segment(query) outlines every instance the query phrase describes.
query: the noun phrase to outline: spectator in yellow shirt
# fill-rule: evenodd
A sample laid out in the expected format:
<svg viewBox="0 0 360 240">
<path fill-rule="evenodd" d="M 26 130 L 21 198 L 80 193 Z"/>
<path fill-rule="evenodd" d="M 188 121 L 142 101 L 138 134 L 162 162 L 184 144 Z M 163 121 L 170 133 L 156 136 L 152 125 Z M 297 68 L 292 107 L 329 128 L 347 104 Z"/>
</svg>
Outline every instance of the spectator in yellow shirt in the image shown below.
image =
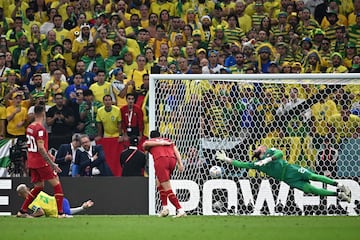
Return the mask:
<svg viewBox="0 0 360 240">
<path fill-rule="evenodd" d="M 112 105 L 112 99 L 110 95 L 105 95 L 103 98 L 103 102 L 104 106 L 99 108 L 97 114 L 96 119 L 98 131 L 98 134 L 95 140 L 99 139 L 103 137 L 119 137 L 121 129 L 121 120 L 120 109 L 116 106 Z"/>
<path fill-rule="evenodd" d="M 90 32 L 90 25 L 86 23 L 83 23 L 80 28 L 80 32 L 78 37 L 73 41 L 72 50 L 72 58 L 75 59 L 79 59 L 84 55 L 87 50 L 87 45 L 93 43 L 93 38 Z"/>
<path fill-rule="evenodd" d="M 146 68 L 145 70 L 146 60 L 145 56 L 141 55 L 139 55 L 136 57 L 136 61 L 138 68 L 132 70 L 129 76 L 129 79 L 133 80 L 135 84 L 135 90 L 139 90 L 141 86 L 143 83 L 143 75 L 145 74 L 149 74 L 149 72 Z"/>
<path fill-rule="evenodd" d="M 92 90 L 96 101 L 102 102 L 105 95 L 109 95 L 110 93 L 111 85 L 110 83 L 105 81 L 106 76 L 104 70 L 99 70 L 97 73 L 96 79 L 97 81 L 90 86 L 90 90 Z"/>
<path fill-rule="evenodd" d="M 96 47 L 96 53 L 101 55 L 104 60 L 110 56 L 111 56 L 112 50 L 112 46 L 114 43 L 112 40 L 108 39 L 107 38 L 108 33 L 106 27 L 105 29 L 104 25 L 101 25 L 98 29 L 96 34 L 95 35 L 94 40 Z"/>
<path fill-rule="evenodd" d="M 132 81 L 126 81 L 125 83 L 124 78 L 126 77 L 121 68 L 116 68 L 111 74 L 115 76 L 115 78 L 111 83 L 111 94 L 113 102 L 117 106 L 120 108 L 125 105 L 127 104 L 126 99 L 126 94 L 128 93 L 132 93 L 134 88 L 134 82 Z"/>
<path fill-rule="evenodd" d="M 360 127 L 360 117 L 359 117 L 355 115 L 351 114 L 349 107 L 350 106 L 344 105 L 343 104 L 341 112 L 330 117 L 329 122 L 330 132 L 334 134 L 335 134 L 338 143 L 342 140 L 346 138 L 357 138 L 359 137 Z"/>
<path fill-rule="evenodd" d="M 340 53 L 336 52 L 335 52 L 331 55 L 330 60 L 331 58 L 331 63 L 329 68 L 327 68 L 326 72 L 329 73 L 346 73 L 348 72 L 348 68 L 343 65 L 343 59 Z"/>
<path fill-rule="evenodd" d="M 45 89 L 46 97 L 48 100 L 48 105 L 52 106 L 55 104 L 54 99 L 55 94 L 60 93 L 64 94 L 65 91 L 68 86 L 68 83 L 64 81 L 61 81 L 61 79 L 62 73 L 60 69 L 55 69 L 52 73 L 53 77 L 52 75 L 51 80 L 46 83 Z"/>
<path fill-rule="evenodd" d="M 14 98 L 13 104 L 6 108 L 7 129 L 7 133 L 8 137 L 17 138 L 15 137 L 24 136 L 25 134 L 25 129 L 27 121 L 27 109 L 21 105 L 22 100 L 24 96 L 24 94 L 22 91 L 18 91 L 13 94 L 13 100 Z"/>
<path fill-rule="evenodd" d="M 55 29 L 53 29 L 56 34 L 56 40 L 58 43 L 62 43 L 65 39 L 69 37 L 69 31 L 63 27 L 63 20 L 61 15 L 60 14 L 56 14 L 53 18 L 54 28 Z"/>
</svg>

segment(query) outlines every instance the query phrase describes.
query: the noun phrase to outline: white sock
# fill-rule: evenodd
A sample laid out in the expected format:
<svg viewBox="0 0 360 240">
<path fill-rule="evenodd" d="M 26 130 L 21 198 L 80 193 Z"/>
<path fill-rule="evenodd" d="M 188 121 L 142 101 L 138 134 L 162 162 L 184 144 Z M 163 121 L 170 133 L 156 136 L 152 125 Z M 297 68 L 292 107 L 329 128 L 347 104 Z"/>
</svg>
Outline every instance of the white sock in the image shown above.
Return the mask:
<svg viewBox="0 0 360 240">
<path fill-rule="evenodd" d="M 164 210 L 168 209 L 167 205 L 163 205 L 162 208 Z"/>
<path fill-rule="evenodd" d="M 177 210 L 179 214 L 181 214 L 185 213 L 183 209 L 181 208 Z"/>
</svg>

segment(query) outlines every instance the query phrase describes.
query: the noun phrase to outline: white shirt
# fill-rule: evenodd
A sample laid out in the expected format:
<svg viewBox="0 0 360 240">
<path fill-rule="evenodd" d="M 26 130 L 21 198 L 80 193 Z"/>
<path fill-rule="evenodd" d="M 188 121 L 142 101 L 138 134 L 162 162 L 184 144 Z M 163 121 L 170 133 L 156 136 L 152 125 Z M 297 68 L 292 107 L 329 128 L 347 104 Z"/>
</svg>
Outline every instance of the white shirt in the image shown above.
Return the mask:
<svg viewBox="0 0 360 240">
<path fill-rule="evenodd" d="M 215 74 L 219 74 L 220 73 L 220 69 L 224 68 L 224 66 L 220 64 L 218 64 L 214 67 L 211 67 L 209 63 L 209 70 L 210 70 Z"/>
<path fill-rule="evenodd" d="M 92 163 L 94 161 L 92 151 L 92 145 L 90 145 L 89 151 L 85 151 L 87 150 L 84 151 L 88 154 L 88 156 Z"/>
<path fill-rule="evenodd" d="M 72 143 L 70 143 L 71 148 L 72 152 L 72 160 L 70 164 L 69 175 L 70 176 L 72 176 L 72 165 L 73 165 L 75 161 L 76 153 L 77 148 L 74 147 Z"/>
<path fill-rule="evenodd" d="M 50 73 L 43 73 L 41 74 L 42 78 L 42 89 L 44 89 L 46 85 L 47 82 L 50 81 L 51 77 Z M 66 77 L 63 73 L 60 79 L 61 81 L 66 82 L 68 81 L 66 81 Z M 30 84 L 32 84 L 32 80 L 31 79 Z"/>
<path fill-rule="evenodd" d="M 40 33 L 43 34 L 47 35 L 47 34 L 50 30 L 54 29 L 54 23 L 50 22 L 46 22 L 42 24 L 40 28 Z"/>
<path fill-rule="evenodd" d="M 316 6 L 318 6 L 318 5 L 323 3 L 323 0 L 304 0 L 303 3 L 304 1 L 304 6 L 308 8 L 310 11 L 312 16 L 314 16 Z"/>
</svg>

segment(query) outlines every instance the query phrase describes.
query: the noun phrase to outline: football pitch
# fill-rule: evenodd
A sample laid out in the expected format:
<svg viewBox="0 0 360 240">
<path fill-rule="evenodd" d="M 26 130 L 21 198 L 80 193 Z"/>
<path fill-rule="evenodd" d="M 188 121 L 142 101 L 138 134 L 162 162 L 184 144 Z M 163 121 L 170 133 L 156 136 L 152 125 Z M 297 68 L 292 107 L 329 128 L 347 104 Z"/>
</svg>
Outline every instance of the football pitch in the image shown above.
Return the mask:
<svg viewBox="0 0 360 240">
<path fill-rule="evenodd" d="M 72 218 L 63 219 L 45 218 L 22 219 L 11 216 L 0 216 L 1 234 L 1 239 L 38 239 L 49 239 L 53 240 L 62 239 L 86 240 L 93 239 L 125 239 L 174 240 L 178 239 L 187 240 L 209 240 L 213 239 L 222 240 L 239 239 L 243 236 L 247 239 L 286 240 L 306 239 L 347 240 L 360 240 L 360 217 L 340 216 L 335 217 L 325 216 L 224 216 L 188 216 L 184 218 L 174 219 L 170 217 L 164 218 L 152 216 L 86 215 L 79 215 Z"/>
</svg>

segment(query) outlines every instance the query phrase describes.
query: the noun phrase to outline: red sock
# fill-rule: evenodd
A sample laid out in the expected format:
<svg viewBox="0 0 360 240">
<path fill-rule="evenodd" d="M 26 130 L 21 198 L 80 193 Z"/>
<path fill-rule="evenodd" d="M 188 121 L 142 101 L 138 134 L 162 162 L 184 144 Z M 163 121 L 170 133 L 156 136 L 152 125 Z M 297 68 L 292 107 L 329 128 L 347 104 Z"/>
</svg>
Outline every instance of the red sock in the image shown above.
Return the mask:
<svg viewBox="0 0 360 240">
<path fill-rule="evenodd" d="M 33 201 L 37 196 L 43 189 L 42 187 L 37 187 L 35 186 L 30 192 L 24 201 L 21 207 L 21 211 L 25 213 L 26 212 L 27 212 L 28 207 Z"/>
<path fill-rule="evenodd" d="M 55 192 L 54 196 L 56 200 L 58 211 L 59 214 L 62 214 L 63 212 L 63 197 L 64 197 L 61 184 L 60 183 L 55 186 L 54 187 L 54 194 Z"/>
<path fill-rule="evenodd" d="M 179 203 L 178 199 L 171 189 L 167 191 L 166 190 L 166 194 L 169 199 L 170 202 L 174 205 L 176 209 L 180 209 L 181 207 L 180 203 Z"/>
<path fill-rule="evenodd" d="M 158 190 L 160 195 L 160 199 L 162 204 L 162 206 L 166 206 L 167 204 L 167 195 L 162 186 L 157 187 Z"/>
</svg>

